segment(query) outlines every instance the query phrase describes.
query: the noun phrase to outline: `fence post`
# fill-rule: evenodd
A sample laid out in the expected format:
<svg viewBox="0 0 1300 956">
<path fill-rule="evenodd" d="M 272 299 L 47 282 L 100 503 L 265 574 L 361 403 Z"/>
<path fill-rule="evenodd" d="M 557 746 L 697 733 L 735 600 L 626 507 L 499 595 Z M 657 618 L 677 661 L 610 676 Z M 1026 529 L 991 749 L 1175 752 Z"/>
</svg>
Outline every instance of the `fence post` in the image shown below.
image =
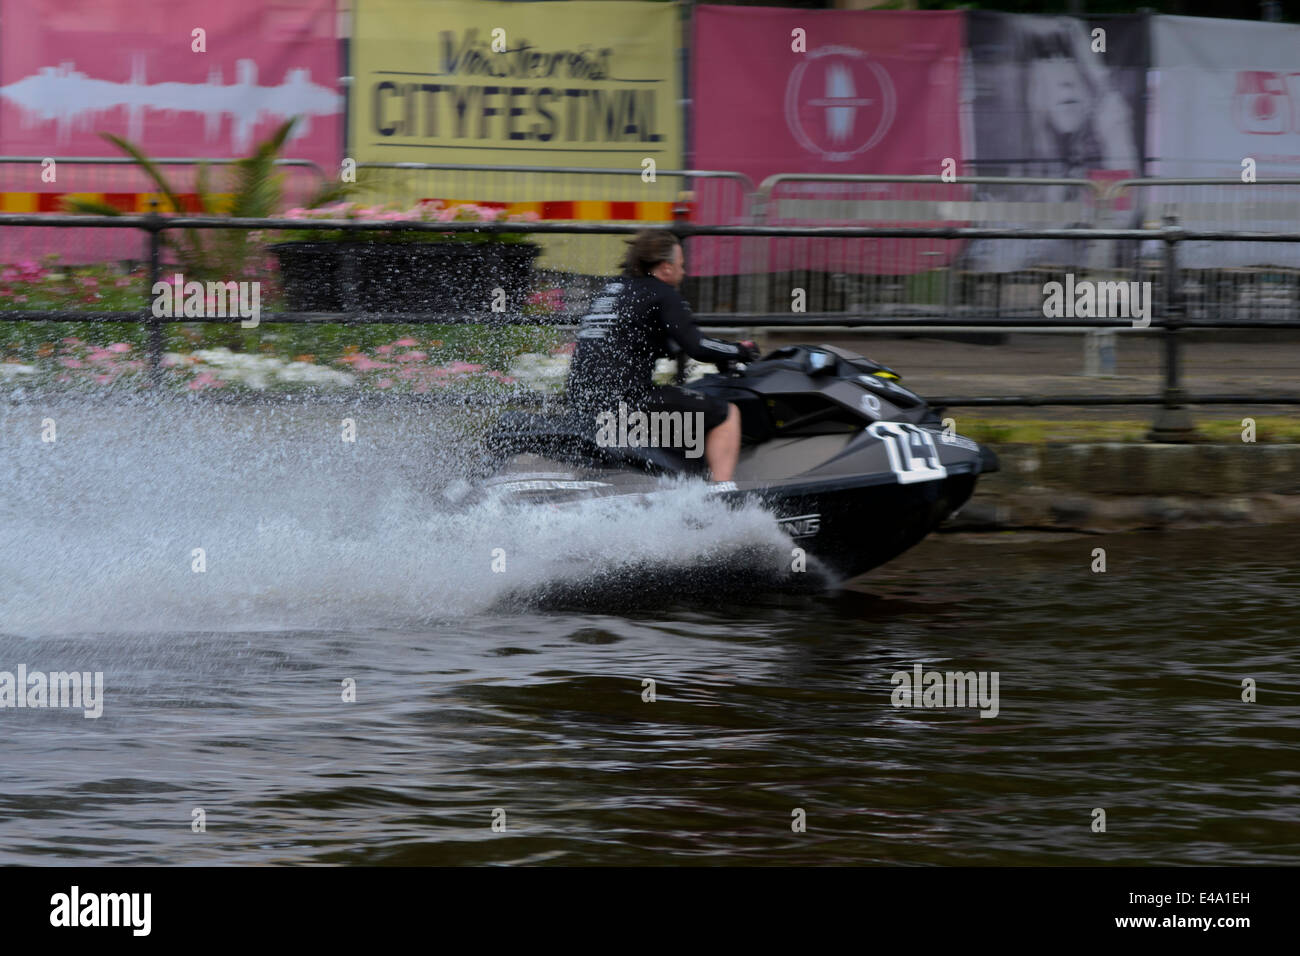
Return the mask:
<svg viewBox="0 0 1300 956">
<path fill-rule="evenodd" d="M 1094 330 L 1085 331 L 1084 352 L 1084 375 L 1091 377 L 1112 376 L 1116 374 L 1115 341 L 1115 331 L 1111 329 Z"/>
<path fill-rule="evenodd" d="M 1164 321 L 1163 340 L 1164 403 L 1157 411 L 1152 427 L 1147 436 L 1147 441 L 1172 443 L 1193 441 L 1197 437 L 1195 427 L 1185 402 L 1186 394 L 1181 385 L 1179 326 L 1185 308 L 1181 293 L 1177 288 L 1177 244 L 1182 235 L 1175 216 L 1166 216 L 1164 220 L 1164 245 L 1163 268 L 1164 274 L 1163 303 Z"/>
<path fill-rule="evenodd" d="M 156 387 L 162 383 L 162 370 L 161 363 L 164 348 L 162 320 L 153 314 L 152 304 L 154 284 L 160 281 L 161 255 L 161 228 L 162 218 L 157 212 L 157 200 L 151 200 L 151 210 L 148 216 L 149 224 L 145 227 L 148 231 L 148 253 L 149 257 L 148 280 L 149 289 L 146 296 L 145 323 L 148 330 L 148 376 L 150 385 Z"/>
</svg>

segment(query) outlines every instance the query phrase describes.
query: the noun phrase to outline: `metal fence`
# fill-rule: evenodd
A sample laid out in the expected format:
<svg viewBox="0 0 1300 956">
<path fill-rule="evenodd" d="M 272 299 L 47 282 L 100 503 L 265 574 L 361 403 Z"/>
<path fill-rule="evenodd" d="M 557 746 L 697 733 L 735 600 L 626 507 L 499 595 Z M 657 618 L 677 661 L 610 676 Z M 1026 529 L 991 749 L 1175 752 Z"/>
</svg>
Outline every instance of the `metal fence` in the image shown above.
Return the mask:
<svg viewBox="0 0 1300 956">
<path fill-rule="evenodd" d="M 750 208 L 754 187 L 747 177 L 731 171 L 643 168 L 640 163 L 624 168 L 509 165 L 488 167 L 464 164 L 396 162 L 365 162 L 357 164 L 357 185 L 366 197 L 379 202 L 409 205 L 426 200 L 499 206 L 513 214 L 532 214 L 547 221 L 618 222 L 664 225 L 686 218 L 699 224 L 740 225 L 750 222 Z M 544 271 L 591 277 L 605 275 L 623 253 L 622 242 L 609 236 L 571 237 L 563 243 L 541 240 L 542 254 L 537 266 Z M 721 268 L 736 270 L 743 258 L 736 254 L 722 259 Z"/>
<path fill-rule="evenodd" d="M 1178 179 L 1126 179 L 1110 184 L 1103 200 L 1110 209 L 1130 211 L 1150 227 L 1171 219 L 1191 231 L 1290 232 L 1300 223 L 1300 179 L 1266 179 L 1253 182 L 1221 178 L 1182 178 Z M 1216 240 L 1189 240 L 1179 246 L 1179 263 L 1184 272 L 1184 294 L 1188 315 L 1202 317 L 1228 314 L 1262 318 L 1293 313 L 1300 298 L 1300 247 L 1293 243 Z M 1151 273 L 1159 250 L 1147 244 L 1132 258 L 1131 271 Z"/>
<path fill-rule="evenodd" d="M 643 226 L 685 221 L 697 226 L 771 226 L 980 227 L 1006 230 L 997 237 L 778 237 L 694 235 L 687 244 L 687 296 L 705 313 L 781 312 L 800 300 L 807 310 L 869 316 L 1031 317 L 1039 311 L 1044 283 L 1068 276 L 1091 281 L 1162 282 L 1159 242 L 1092 238 L 1033 238 L 1028 230 L 1159 227 L 1169 218 L 1191 230 L 1289 231 L 1300 218 L 1300 179 L 1134 179 L 1117 181 L 1041 178 L 780 174 L 756 186 L 737 172 L 711 170 L 477 165 L 426 163 L 360 163 L 356 183 L 365 201 L 411 203 L 426 199 L 494 204 L 548 221 L 636 223 Z M 1294 315 L 1300 298 L 1300 248 L 1291 243 L 1191 240 L 1180 243 L 1180 286 L 1189 317 L 1233 316 L 1272 319 Z M 66 193 L 98 195 L 129 211 L 147 212 L 155 187 L 131 158 L 57 157 L 57 180 L 44 182 L 48 159 L 0 155 L 0 211 L 11 213 L 55 212 Z M 56 253 L 64 263 L 143 259 L 147 254 L 130 234 L 107 229 L 0 231 L 0 265 Z M 588 234 L 558 239 L 542 235 L 538 269 L 566 287 L 592 289 L 620 258 L 623 244 L 617 237 Z M 281 160 L 287 176 L 285 201 L 299 205 L 326 180 L 325 172 L 305 160 Z M 199 162 L 227 168 L 234 160 L 158 159 L 183 194 L 192 194 Z"/>
<path fill-rule="evenodd" d="M 0 213 L 62 212 L 64 198 L 77 197 L 101 200 L 126 212 L 147 213 L 163 198 L 151 177 L 131 157 L 47 157 L 0 155 Z M 34 260 L 56 253 L 65 264 L 137 259 L 143 254 L 135 236 L 117 231 L 86 228 L 67 235 L 36 229 L 11 229 L 0 231 L 0 263 Z M 208 165 L 209 190 L 220 195 L 229 188 L 225 173 L 239 160 L 226 158 L 217 159 L 164 157 L 150 160 L 162 171 L 188 211 L 198 212 L 199 167 Z M 327 179 L 317 164 L 305 159 L 281 159 L 274 161 L 284 174 L 283 197 L 290 207 L 307 202 Z"/>
<path fill-rule="evenodd" d="M 1280 393 L 1189 394 L 1183 385 L 1180 337 L 1187 329 L 1253 328 L 1300 329 L 1294 302 L 1285 318 L 1235 320 L 1188 315 L 1185 275 L 1178 262 L 1179 246 L 1190 241 L 1300 243 L 1300 234 L 1189 231 L 1170 224 L 1161 229 L 1039 229 L 1015 230 L 954 226 L 919 228 L 878 227 L 712 226 L 678 222 L 670 226 L 681 238 L 718 237 L 751 240 L 794 239 L 809 241 L 898 239 L 917 241 L 1111 241 L 1158 245 L 1161 282 L 1148 315 L 1053 316 L 1046 313 L 1047 288 L 1040 288 L 1038 314 L 1003 314 L 995 317 L 892 315 L 868 315 L 790 310 L 748 313 L 703 313 L 696 316 L 702 325 L 783 328 L 826 327 L 935 329 L 939 328 L 1048 330 L 1062 328 L 1097 330 L 1126 328 L 1159 333 L 1163 342 L 1163 388 L 1158 396 L 987 396 L 948 400 L 948 404 L 1007 405 L 1160 405 L 1153 437 L 1169 440 L 1189 437 L 1192 428 L 1186 405 L 1300 404 L 1300 395 Z M 556 222 L 518 223 L 431 223 L 169 217 L 155 215 L 114 217 L 96 228 L 143 231 L 148 236 L 149 268 L 146 280 L 151 293 L 163 270 L 162 235 L 171 230 L 261 230 L 270 233 L 287 229 L 456 233 L 527 233 L 539 236 L 617 237 L 638 231 L 639 224 Z M 334 313 L 274 311 L 261 319 L 267 323 L 468 323 L 488 325 L 517 324 L 572 326 L 586 306 L 578 296 L 565 309 L 546 315 L 472 309 L 431 313 L 346 311 Z M 231 321 L 216 317 L 159 318 L 147 309 L 137 313 L 0 309 L 0 321 L 139 321 L 149 326 L 151 369 L 156 380 L 160 375 L 164 322 Z M 0 229 L 34 227 L 61 229 L 88 228 L 85 216 L 0 215 Z"/>
</svg>

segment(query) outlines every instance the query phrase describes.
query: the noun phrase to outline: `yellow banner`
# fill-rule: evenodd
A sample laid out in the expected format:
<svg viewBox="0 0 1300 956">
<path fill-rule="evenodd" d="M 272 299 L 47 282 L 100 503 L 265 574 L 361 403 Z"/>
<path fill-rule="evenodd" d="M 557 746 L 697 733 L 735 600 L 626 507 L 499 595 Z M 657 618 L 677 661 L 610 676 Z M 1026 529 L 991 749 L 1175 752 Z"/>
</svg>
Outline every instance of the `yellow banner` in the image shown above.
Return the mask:
<svg viewBox="0 0 1300 956">
<path fill-rule="evenodd" d="M 678 177 L 657 175 L 681 166 L 680 84 L 677 57 L 681 34 L 678 4 L 613 0 L 505 3 L 488 0 L 357 0 L 353 32 L 348 156 L 358 160 L 358 183 L 386 200 L 450 199 L 517 204 L 545 204 L 546 218 L 585 218 L 567 210 L 609 209 L 610 218 L 623 220 L 647 210 L 660 220 L 684 186 Z M 556 236 L 546 240 L 543 265 L 592 273 L 609 271 L 622 245 L 616 240 Z M 587 174 L 494 172 L 489 167 L 512 166 L 597 167 L 612 172 Z M 399 162 L 475 165 L 474 171 L 390 170 L 366 165 Z"/>
</svg>

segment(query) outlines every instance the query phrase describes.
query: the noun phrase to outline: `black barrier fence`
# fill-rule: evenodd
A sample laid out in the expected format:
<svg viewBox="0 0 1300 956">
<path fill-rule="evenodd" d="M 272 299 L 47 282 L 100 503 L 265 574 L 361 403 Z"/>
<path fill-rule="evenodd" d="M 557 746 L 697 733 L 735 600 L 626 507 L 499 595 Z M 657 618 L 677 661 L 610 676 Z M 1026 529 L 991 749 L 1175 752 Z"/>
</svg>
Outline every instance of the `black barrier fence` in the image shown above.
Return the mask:
<svg viewBox="0 0 1300 956">
<path fill-rule="evenodd" d="M 854 314 L 846 312 L 697 312 L 698 324 L 711 328 L 812 328 L 938 330 L 1072 330 L 1094 332 L 1124 328 L 1163 336 L 1161 394 L 1150 396 L 954 396 L 934 400 L 943 406 L 1160 406 L 1151 436 L 1153 440 L 1182 441 L 1195 434 L 1188 405 L 1300 404 L 1300 395 L 1280 393 L 1191 394 L 1182 385 L 1181 333 L 1188 330 L 1262 329 L 1300 329 L 1300 301 L 1273 312 L 1278 318 L 1188 316 L 1186 278 L 1178 270 L 1178 247 L 1186 242 L 1300 243 L 1300 233 L 1186 230 L 1170 219 L 1161 229 L 1043 229 L 963 227 L 905 228 L 834 226 L 733 226 L 678 223 L 664 226 L 685 242 L 694 237 L 733 237 L 743 239 L 906 239 L 1092 242 L 1111 241 L 1159 245 L 1159 270 L 1149 273 L 1159 306 L 1140 319 L 1118 316 L 1091 318 L 1053 316 L 1043 307 L 1041 317 L 1017 312 L 980 316 L 917 314 Z M 163 233 L 184 230 L 285 230 L 353 233 L 470 233 L 486 237 L 506 235 L 632 235 L 645 227 L 637 224 L 577 222 L 438 222 L 216 218 L 151 214 L 110 217 L 46 214 L 0 214 L 0 227 L 133 229 L 143 231 L 149 298 L 164 272 Z M 517 308 L 501 310 L 380 311 L 354 308 L 339 311 L 277 311 L 267 313 L 264 322 L 354 325 L 379 323 L 574 326 L 581 312 L 527 313 Z M 160 380 L 165 323 L 231 322 L 227 315 L 159 316 L 150 306 L 139 311 L 41 310 L 0 309 L 0 322 L 140 322 L 149 329 L 149 365 L 151 382 Z"/>
</svg>

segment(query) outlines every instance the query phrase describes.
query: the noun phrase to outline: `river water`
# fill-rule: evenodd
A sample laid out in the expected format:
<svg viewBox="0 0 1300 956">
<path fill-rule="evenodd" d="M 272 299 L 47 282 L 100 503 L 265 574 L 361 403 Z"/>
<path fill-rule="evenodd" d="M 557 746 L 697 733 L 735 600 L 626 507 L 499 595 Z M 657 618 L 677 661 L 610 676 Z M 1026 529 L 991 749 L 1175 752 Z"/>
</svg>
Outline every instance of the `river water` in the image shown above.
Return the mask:
<svg viewBox="0 0 1300 956">
<path fill-rule="evenodd" d="M 527 516 L 431 505 L 469 456 L 453 418 L 418 410 L 20 404 L 0 406 L 0 672 L 103 672 L 102 716 L 88 720 L 79 708 L 0 708 L 0 863 L 207 864 L 1224 864 L 1300 862 L 1299 538 L 1294 527 L 1112 535 L 938 534 L 888 566 L 837 590 L 811 594 L 709 590 L 710 571 L 778 548 L 783 540 L 758 511 L 716 512 L 698 495 L 649 513 Z M 998 674 L 997 709 L 901 707 L 893 675 L 915 669 Z M 668 568 L 696 587 L 677 587 L 647 572 Z M 356 425 L 356 442 L 342 441 L 343 417 Z M 1106 549 L 1106 572 L 1093 572 L 1097 547 Z M 1255 702 L 1242 701 L 1244 678 L 1255 682 Z M 40 441 L 52 418 L 57 440 Z"/>
</svg>

